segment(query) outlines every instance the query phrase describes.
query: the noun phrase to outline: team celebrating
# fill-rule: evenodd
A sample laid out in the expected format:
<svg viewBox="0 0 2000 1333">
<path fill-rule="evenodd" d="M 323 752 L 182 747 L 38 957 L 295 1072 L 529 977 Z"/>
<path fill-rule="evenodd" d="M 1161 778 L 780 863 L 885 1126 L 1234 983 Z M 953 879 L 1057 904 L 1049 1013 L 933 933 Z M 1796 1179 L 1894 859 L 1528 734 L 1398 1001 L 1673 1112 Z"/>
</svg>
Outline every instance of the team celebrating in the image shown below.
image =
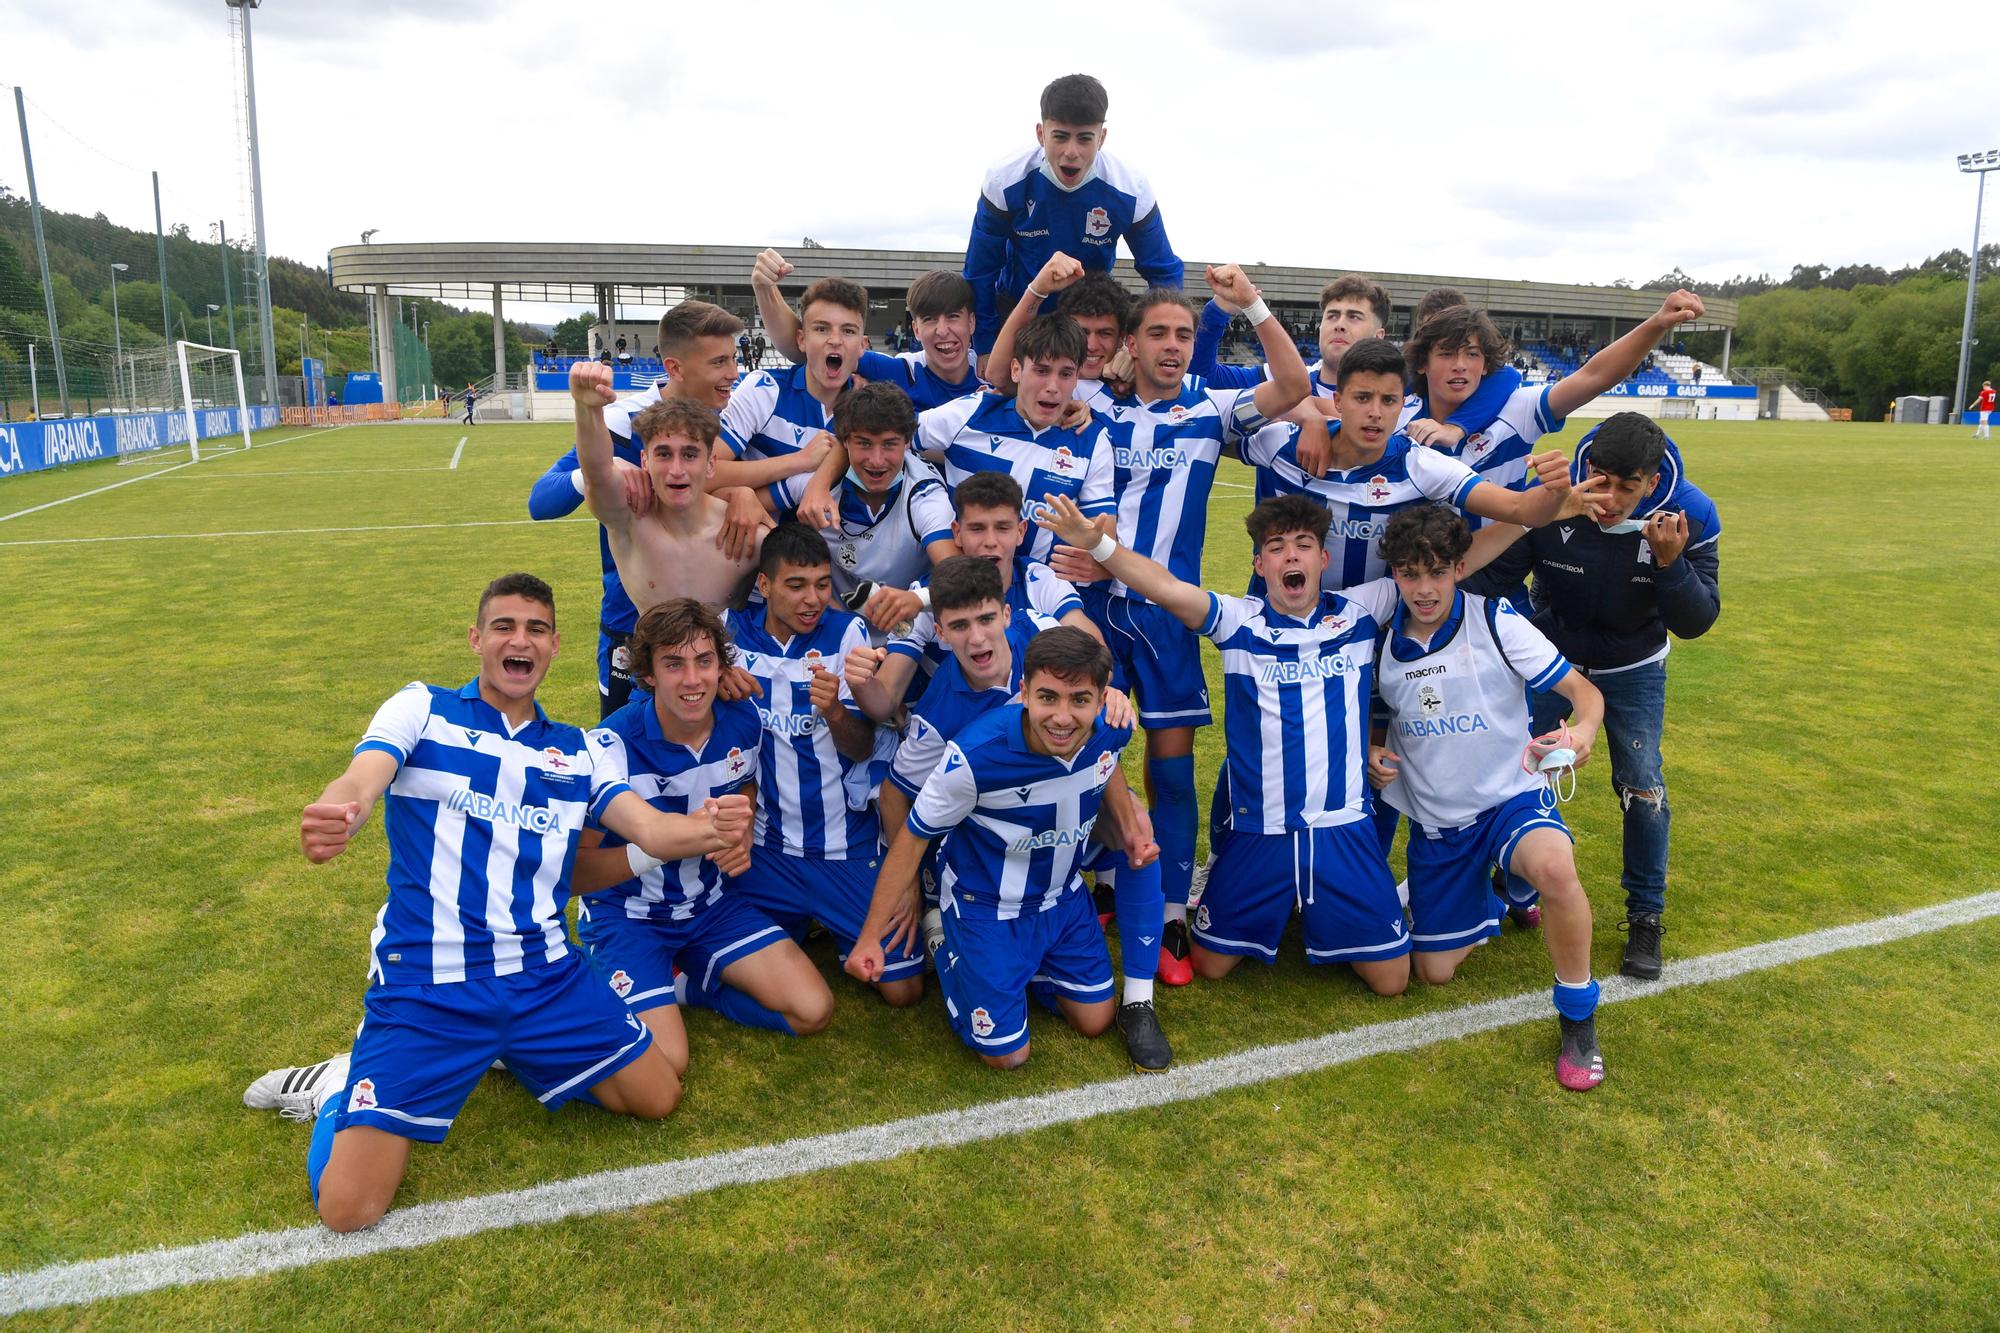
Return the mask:
<svg viewBox="0 0 2000 1333">
<path fill-rule="evenodd" d="M 1359 274 L 1326 285 L 1313 366 L 1237 265 L 1209 268 L 1206 306 L 1192 304 L 1149 182 L 1103 150 L 1108 98 L 1095 78 L 1069 74 L 1043 90 L 1035 146 L 989 170 L 961 271 L 924 273 L 906 296 L 919 351 L 870 351 L 864 288 L 823 276 L 789 304 L 783 255 L 759 255 L 751 283 L 770 343 L 791 365 L 739 375 L 736 314 L 689 299 L 659 321 L 660 381 L 621 399 L 606 364 L 573 365 L 576 443 L 531 489 L 530 515 L 555 519 L 584 504 L 599 522 L 598 726 L 552 722 L 536 695 L 559 645 L 555 590 L 533 574 L 505 574 L 483 589 L 468 636 L 479 674 L 460 688 L 411 683 L 381 704 L 344 771 L 302 813 L 301 848 L 315 864 L 337 857 L 384 802 L 389 892 L 372 934 L 363 1019 L 348 1053 L 257 1078 L 244 1102 L 313 1123 L 307 1175 L 318 1215 L 336 1232 L 372 1225 L 392 1205 L 414 1142 L 441 1142 L 477 1081 L 501 1067 L 552 1110 L 574 1099 L 650 1120 L 674 1111 L 691 1063 L 683 1006 L 800 1038 L 835 1022 L 836 991 L 800 945 L 814 930 L 830 935 L 849 981 L 902 1008 L 937 987 L 951 1031 L 989 1067 L 1023 1064 L 1036 1002 L 1086 1037 L 1116 1029 L 1141 1073 L 1173 1064 L 1155 988 L 1219 982 L 1246 958 L 1273 964 L 1296 918 L 1307 962 L 1344 966 L 1378 996 L 1446 982 L 1506 920 L 1541 932 L 1552 963 L 1558 1081 L 1581 1092 L 1601 1083 L 1592 915 L 1559 806 L 1594 751 L 1605 749 L 1625 819 L 1626 974 L 1660 976 L 1669 815 L 1659 751 L 1669 639 L 1705 633 L 1719 613 L 1719 518 L 1654 420 L 1625 412 L 1591 430 L 1572 457 L 1538 447 L 1576 410 L 1631 374 L 1664 335 L 1704 313 L 1686 291 L 1558 383 L 1524 384 L 1491 318 L 1446 289 L 1427 295 L 1401 348 L 1387 340 L 1388 293 Z M 1209 499 L 1230 468 L 1251 491 L 1248 589 L 1204 586 Z M 1214 723 L 1200 640 L 1220 650 L 1225 757 L 1211 789 L 1208 863 L 1197 865 L 1196 731 Z M 1261 367 L 1220 365 L 1217 348 L 1239 318 L 1262 344 Z M 1121 239 L 1149 287 L 1136 295 L 1110 276 Z M 1136 730 L 1143 783 L 1128 786 L 1122 761 Z M 1406 880 L 1389 867 L 1404 822 Z"/>
</svg>

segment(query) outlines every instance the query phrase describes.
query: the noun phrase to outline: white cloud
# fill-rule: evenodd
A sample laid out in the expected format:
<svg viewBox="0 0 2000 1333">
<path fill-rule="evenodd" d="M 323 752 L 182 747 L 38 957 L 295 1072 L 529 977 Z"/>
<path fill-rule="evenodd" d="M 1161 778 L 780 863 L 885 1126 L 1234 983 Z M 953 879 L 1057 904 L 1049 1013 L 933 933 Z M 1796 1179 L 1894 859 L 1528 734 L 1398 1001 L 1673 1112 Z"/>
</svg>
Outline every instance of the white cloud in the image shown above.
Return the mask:
<svg viewBox="0 0 2000 1333">
<path fill-rule="evenodd" d="M 1409 272 L 1582 281 L 1648 278 L 1678 263 L 1703 276 L 1863 259 L 1889 266 L 1965 243 L 1971 190 L 1951 160 L 2000 123 L 2000 94 L 1973 42 L 1938 44 L 1963 13 L 1917 5 L 1688 3 L 1637 10 L 1556 0 L 1529 9 L 1442 1 L 1424 7 L 1152 4 L 1073 11 L 922 6 L 834 11 L 781 1 L 751 8 L 435 0 L 337 4 L 271 0 L 255 16 L 267 210 L 275 251 L 310 261 L 374 226 L 383 240 L 618 240 L 795 245 L 808 233 L 830 245 L 961 247 L 984 166 L 1029 139 L 1041 84 L 1075 68 L 1097 73 L 1112 93 L 1110 147 L 1150 176 L 1183 255 Z M 147 168 L 162 171 L 170 223 L 227 217 L 240 230 L 226 18 L 221 0 L 124 0 L 117 14 L 0 0 L 6 78 L 28 87 L 44 201 L 142 226 L 151 221 Z M 137 171 L 106 164 L 46 121 L 50 118 Z M 3 145 L 0 178 L 19 189 L 18 163 Z"/>
</svg>

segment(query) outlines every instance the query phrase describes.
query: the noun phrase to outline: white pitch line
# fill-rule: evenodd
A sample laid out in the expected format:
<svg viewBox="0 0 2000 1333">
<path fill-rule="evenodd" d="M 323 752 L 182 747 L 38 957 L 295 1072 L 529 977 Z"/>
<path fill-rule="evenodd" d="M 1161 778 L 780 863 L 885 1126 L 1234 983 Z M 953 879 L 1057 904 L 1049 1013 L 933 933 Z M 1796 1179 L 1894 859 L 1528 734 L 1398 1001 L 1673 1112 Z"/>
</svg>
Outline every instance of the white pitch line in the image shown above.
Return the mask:
<svg viewBox="0 0 2000 1333">
<path fill-rule="evenodd" d="M 101 494 L 146 480 L 164 476 L 194 465 L 198 461 L 191 458 L 189 461 L 146 473 L 80 493 L 74 494 L 18 511 L 0 516 L 0 523 L 47 510 L 67 503 Z M 347 427 L 342 426 L 325 432 L 312 431 L 267 442 L 255 447 L 264 448 L 314 435 L 329 434 Z M 226 452 L 241 454 L 248 450 L 236 449 Z"/>
<path fill-rule="evenodd" d="M 0 1315 L 120 1297 L 165 1288 L 294 1269 L 524 1225 L 632 1209 L 725 1188 L 891 1159 L 907 1153 L 995 1139 L 1125 1111 L 1172 1104 L 1390 1053 L 1405 1052 L 1550 1017 L 1548 991 L 1540 990 L 1436 1013 L 1250 1050 L 1181 1066 L 1159 1075 L 1135 1075 L 1051 1093 L 1011 1098 L 806 1138 L 571 1178 L 514 1191 L 396 1209 L 373 1228 L 341 1236 L 314 1225 L 0 1275 Z M 2000 916 L 2000 892 L 1988 892 L 1898 915 L 1837 927 L 1670 964 L 1659 982 L 1642 983 L 1615 976 L 1603 982 L 1602 1002 L 1612 1004 L 1729 979 L 1844 950 L 1873 946 Z"/>
<path fill-rule="evenodd" d="M 459 464 L 460 458 L 469 437 L 461 436 L 458 441 L 450 460 L 447 470 L 456 470 Z"/>
<path fill-rule="evenodd" d="M 360 474 L 395 473 L 426 473 L 452 469 L 442 466 L 427 467 L 378 467 L 266 470 L 247 472 L 199 472 L 177 478 L 182 481 L 235 480 L 256 480 L 273 477 L 329 477 Z"/>
<path fill-rule="evenodd" d="M 316 535 L 349 533 L 527 526 L 542 524 L 595 522 L 587 517 L 550 520 L 525 519 L 384 525 L 368 525 L 259 530 L 238 530 L 196 533 L 136 534 L 78 538 L 0 540 L 0 548 L 147 541 L 253 537 L 280 535 Z"/>
</svg>

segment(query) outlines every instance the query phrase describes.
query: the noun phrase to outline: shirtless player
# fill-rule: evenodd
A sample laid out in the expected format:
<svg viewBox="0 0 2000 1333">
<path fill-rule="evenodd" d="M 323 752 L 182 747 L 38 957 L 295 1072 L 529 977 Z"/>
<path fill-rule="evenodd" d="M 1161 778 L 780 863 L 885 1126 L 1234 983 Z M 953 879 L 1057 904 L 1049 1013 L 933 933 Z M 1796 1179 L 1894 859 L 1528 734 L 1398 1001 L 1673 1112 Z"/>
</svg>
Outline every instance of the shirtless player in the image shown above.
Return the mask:
<svg viewBox="0 0 2000 1333">
<path fill-rule="evenodd" d="M 603 409 L 616 399 L 611 366 L 581 361 L 571 367 L 570 388 L 576 403 L 577 452 L 589 507 L 604 527 L 620 579 L 639 614 L 673 597 L 691 597 L 716 610 L 741 603 L 742 592 L 755 572 L 762 531 L 749 551 L 734 559 L 718 548 L 717 539 L 729 514 L 726 502 L 706 493 L 721 423 L 712 408 L 670 397 L 647 407 L 632 420 L 632 436 L 643 448 L 643 465 L 654 487 L 655 502 L 649 514 L 635 517 L 624 501 Z"/>
</svg>

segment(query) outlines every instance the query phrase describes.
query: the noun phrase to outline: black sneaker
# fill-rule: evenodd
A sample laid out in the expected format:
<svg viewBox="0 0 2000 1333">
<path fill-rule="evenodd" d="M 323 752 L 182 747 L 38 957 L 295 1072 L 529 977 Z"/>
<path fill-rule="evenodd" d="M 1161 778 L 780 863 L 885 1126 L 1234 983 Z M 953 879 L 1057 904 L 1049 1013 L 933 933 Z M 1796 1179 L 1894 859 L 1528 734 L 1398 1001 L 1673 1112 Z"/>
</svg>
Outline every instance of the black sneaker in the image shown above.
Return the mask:
<svg viewBox="0 0 2000 1333">
<path fill-rule="evenodd" d="M 1148 1000 L 1121 1005 L 1115 1021 L 1125 1038 L 1129 1057 L 1136 1071 L 1142 1073 L 1164 1072 L 1171 1064 L 1173 1057 L 1171 1047 L 1160 1026 L 1152 1002 Z"/>
<path fill-rule="evenodd" d="M 1657 980 L 1662 974 L 1661 938 L 1663 930 L 1659 913 L 1629 913 L 1621 927 L 1627 934 L 1620 971 L 1624 975 L 1643 980 Z"/>
<path fill-rule="evenodd" d="M 1558 1014 L 1561 1033 L 1561 1040 L 1555 1073 L 1564 1088 L 1576 1091 L 1589 1091 L 1601 1083 L 1605 1075 L 1604 1066 L 1597 1042 L 1593 1017 L 1573 1021 Z"/>
</svg>

